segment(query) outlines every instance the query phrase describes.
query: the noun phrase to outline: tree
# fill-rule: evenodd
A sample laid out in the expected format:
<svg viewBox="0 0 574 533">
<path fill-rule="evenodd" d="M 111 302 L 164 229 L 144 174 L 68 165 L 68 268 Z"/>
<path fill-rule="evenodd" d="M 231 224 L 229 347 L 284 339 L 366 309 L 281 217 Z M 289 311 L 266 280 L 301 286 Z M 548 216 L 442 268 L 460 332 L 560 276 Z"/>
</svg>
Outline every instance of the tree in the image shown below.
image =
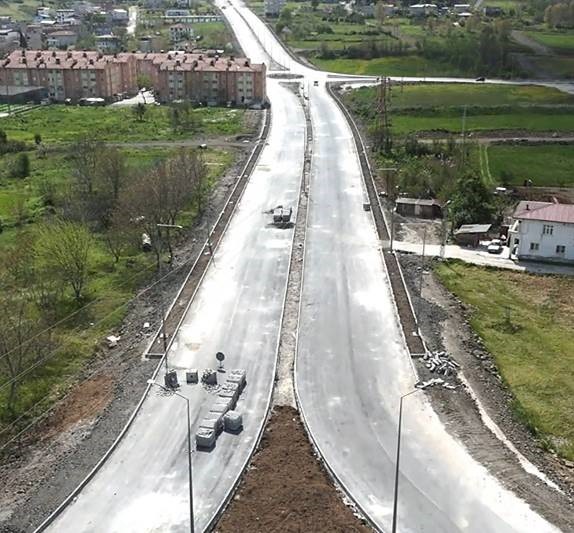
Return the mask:
<svg viewBox="0 0 574 533">
<path fill-rule="evenodd" d="M 40 262 L 52 276 L 62 280 L 69 285 L 73 292 L 76 301 L 80 301 L 87 281 L 91 262 L 91 254 L 93 246 L 93 237 L 87 228 L 82 224 L 60 220 L 51 224 L 42 226 L 39 230 L 36 250 L 37 256 Z"/>
<path fill-rule="evenodd" d="M 377 3 L 375 7 L 375 20 L 376 18 L 378 26 L 383 26 L 384 23 L 386 18 L 385 6 L 382 1 L 377 2 Z"/>
<path fill-rule="evenodd" d="M 103 147 L 103 143 L 92 138 L 88 137 L 83 137 L 77 142 L 73 144 L 70 150 L 70 157 L 72 164 L 72 170 L 81 194 L 93 194 L 94 186 L 99 171 L 98 167 L 100 160 L 100 152 Z"/>
<path fill-rule="evenodd" d="M 19 153 L 14 161 L 10 174 L 12 178 L 22 179 L 28 177 L 30 173 L 30 163 L 29 156 L 25 153 Z"/>
<path fill-rule="evenodd" d="M 159 267 L 162 250 L 166 247 L 172 260 L 172 237 L 169 231 L 161 228 L 158 224 L 175 224 L 183 209 L 195 201 L 198 212 L 201 213 L 203 209 L 203 201 L 206 194 L 207 167 L 197 152 L 182 149 L 175 158 L 161 163 L 137 180 L 132 180 L 120 193 L 116 211 L 124 214 L 132 224 L 138 223 L 140 228 L 151 237 L 158 267 Z M 114 213 L 114 218 L 120 217 Z"/>
<path fill-rule="evenodd" d="M 449 215 L 454 227 L 458 227 L 463 224 L 480 223 L 490 223 L 493 211 L 493 193 L 487 189 L 479 175 L 475 173 L 465 173 L 457 179 L 456 186 L 451 198 L 451 203 L 448 210 Z"/>
<path fill-rule="evenodd" d="M 4 249 L 0 260 L 0 310 L 0 375 L 4 378 L 0 382 L 0 386 L 6 386 L 7 390 L 6 409 L 9 417 L 16 416 L 20 389 L 24 372 L 33 365 L 39 363 L 51 346 L 50 332 L 45 330 L 46 323 L 42 319 L 44 312 L 35 299 L 32 255 L 30 243 L 26 240 L 20 246 Z M 21 290 L 24 285 L 27 290 Z"/>
<path fill-rule="evenodd" d="M 138 122 L 143 122 L 145 113 L 147 109 L 144 103 L 140 102 L 133 107 L 133 111 L 135 115 Z"/>
</svg>

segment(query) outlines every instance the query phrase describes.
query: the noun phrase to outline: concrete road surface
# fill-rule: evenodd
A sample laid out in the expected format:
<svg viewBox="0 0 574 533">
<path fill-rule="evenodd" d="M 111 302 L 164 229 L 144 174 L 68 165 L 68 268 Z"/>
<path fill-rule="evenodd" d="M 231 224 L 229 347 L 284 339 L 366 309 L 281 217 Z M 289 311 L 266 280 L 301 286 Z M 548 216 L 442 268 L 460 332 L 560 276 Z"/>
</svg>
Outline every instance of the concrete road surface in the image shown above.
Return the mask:
<svg viewBox="0 0 574 533">
<path fill-rule="evenodd" d="M 361 208 L 365 197 L 359 165 L 350 130 L 341 113 L 324 88 L 325 75 L 293 63 L 256 18 L 236 0 L 224 11 L 249 56 L 263 57 L 258 48 L 263 43 L 274 60 L 305 76 L 303 85 L 309 96 L 314 133 L 313 160 L 298 349 L 295 378 L 302 411 L 313 438 L 326 462 L 353 498 L 378 528 L 388 532 L 391 524 L 398 404 L 401 395 L 413 389 L 417 379 L 398 322 L 371 215 Z M 421 391 L 406 399 L 400 481 L 399 530 L 403 532 L 549 532 L 555 529 L 503 486 L 468 454 L 463 445 L 447 432 Z"/>
<path fill-rule="evenodd" d="M 216 367 L 215 353 L 222 350 L 226 355 L 226 368 L 246 368 L 248 383 L 237 408 L 244 415 L 244 430 L 240 435 L 222 434 L 212 452 L 193 453 L 195 516 L 196 531 L 203 530 L 224 501 L 252 451 L 265 417 L 273 382 L 279 330 L 287 279 L 293 229 L 277 229 L 269 225 L 269 216 L 262 212 L 281 203 L 296 207 L 302 170 L 304 143 L 304 116 L 294 94 L 274 83 L 268 88 L 274 105 L 269 144 L 264 150 L 221 245 L 169 354 L 169 363 L 180 371 L 180 379 L 187 368 Z M 101 532 L 110 533 L 178 532 L 189 531 L 185 402 L 178 397 L 166 397 L 157 389 L 152 389 L 127 435 L 99 472 L 48 530 L 59 533 Z M 191 400 L 194 429 L 215 399 L 215 394 L 208 392 L 200 385 L 183 384 L 180 392 Z"/>
</svg>

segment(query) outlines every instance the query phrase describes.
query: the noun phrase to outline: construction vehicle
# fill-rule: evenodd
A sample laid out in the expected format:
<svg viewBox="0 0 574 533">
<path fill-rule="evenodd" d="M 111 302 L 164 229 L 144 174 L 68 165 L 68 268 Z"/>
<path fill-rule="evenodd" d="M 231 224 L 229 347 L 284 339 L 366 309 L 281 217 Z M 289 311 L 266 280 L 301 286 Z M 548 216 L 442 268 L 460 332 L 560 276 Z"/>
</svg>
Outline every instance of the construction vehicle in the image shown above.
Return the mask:
<svg viewBox="0 0 574 533">
<path fill-rule="evenodd" d="M 291 207 L 287 209 L 280 205 L 272 210 L 272 217 L 273 225 L 280 228 L 284 228 L 290 226 L 292 213 L 293 209 Z"/>
</svg>

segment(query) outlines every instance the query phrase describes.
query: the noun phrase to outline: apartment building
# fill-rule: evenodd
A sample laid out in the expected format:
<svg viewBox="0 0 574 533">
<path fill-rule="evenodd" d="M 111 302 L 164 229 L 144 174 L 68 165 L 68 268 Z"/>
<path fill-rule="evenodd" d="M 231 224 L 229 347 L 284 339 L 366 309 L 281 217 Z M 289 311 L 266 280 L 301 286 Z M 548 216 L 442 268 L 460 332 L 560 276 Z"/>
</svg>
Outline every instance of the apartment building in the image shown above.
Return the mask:
<svg viewBox="0 0 574 533">
<path fill-rule="evenodd" d="M 211 105 L 227 104 L 240 105 L 262 104 L 266 101 L 266 85 L 265 81 L 266 71 L 264 64 L 253 64 L 246 58 L 210 56 L 199 53 L 174 52 L 172 53 L 146 54 L 135 54 L 137 63 L 136 70 L 150 79 L 158 100 L 162 102 L 177 100 L 184 100 Z"/>
<path fill-rule="evenodd" d="M 135 77 L 129 75 L 136 70 L 129 70 L 129 63 L 135 60 L 129 57 L 109 56 L 93 51 L 32 51 L 18 50 L 9 55 L 5 60 L 0 61 L 0 84 L 18 87 L 44 87 L 48 89 L 48 96 L 56 101 L 63 101 L 69 98 L 74 101 L 88 97 L 99 97 L 112 100 L 116 94 L 134 91 Z"/>
<path fill-rule="evenodd" d="M 99 97 L 110 101 L 120 94 L 135 94 L 138 89 L 138 78 L 147 78 L 159 101 L 185 100 L 208 105 L 253 105 L 262 104 L 266 102 L 265 64 L 252 64 L 248 58 L 223 57 L 198 53 L 177 52 L 167 53 L 123 53 L 107 55 L 94 51 L 16 51 L 0 62 L 0 84 L 18 87 L 46 87 L 52 100 L 61 101 L 68 99 L 74 101 L 88 97 Z"/>
</svg>

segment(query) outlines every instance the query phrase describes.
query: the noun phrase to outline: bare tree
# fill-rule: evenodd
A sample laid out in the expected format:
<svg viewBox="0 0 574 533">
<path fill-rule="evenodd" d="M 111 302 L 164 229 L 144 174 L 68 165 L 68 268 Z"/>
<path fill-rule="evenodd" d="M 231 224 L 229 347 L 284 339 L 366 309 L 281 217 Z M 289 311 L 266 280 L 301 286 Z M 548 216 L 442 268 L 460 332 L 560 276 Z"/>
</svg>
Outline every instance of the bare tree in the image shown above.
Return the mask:
<svg viewBox="0 0 574 533">
<path fill-rule="evenodd" d="M 159 265 L 160 257 L 164 246 L 169 252 L 171 260 L 173 258 L 172 235 L 169 231 L 158 226 L 158 224 L 175 224 L 184 209 L 196 201 L 199 211 L 202 207 L 202 199 L 206 192 L 207 167 L 197 152 L 182 149 L 175 158 L 163 162 L 137 180 L 131 180 L 130 185 L 120 192 L 117 209 L 128 215 L 132 223 L 137 222 L 142 230 L 152 238 L 152 244 Z"/>
<path fill-rule="evenodd" d="M 4 250 L 0 262 L 0 311 L 0 374 L 3 378 L 0 382 L 0 387 L 7 389 L 6 409 L 11 417 L 17 413 L 18 395 L 22 381 L 22 373 L 28 368 L 38 362 L 51 347 L 50 331 L 42 331 L 46 324 L 43 319 L 42 311 L 34 300 L 34 292 L 31 287 L 33 279 L 33 267 L 31 259 L 32 253 L 27 238 L 18 246 Z"/>
<path fill-rule="evenodd" d="M 101 160 L 100 153 L 103 147 L 103 143 L 88 137 L 83 137 L 77 142 L 73 144 L 70 150 L 73 172 L 82 193 L 92 194 L 98 173 L 98 165 Z"/>
<path fill-rule="evenodd" d="M 76 302 L 81 299 L 88 277 L 93 241 L 93 237 L 87 228 L 82 224 L 60 220 L 51 224 L 42 226 L 38 232 L 38 239 L 36 245 L 36 252 L 39 260 L 53 276 L 64 281 L 72 289 Z"/>
</svg>

